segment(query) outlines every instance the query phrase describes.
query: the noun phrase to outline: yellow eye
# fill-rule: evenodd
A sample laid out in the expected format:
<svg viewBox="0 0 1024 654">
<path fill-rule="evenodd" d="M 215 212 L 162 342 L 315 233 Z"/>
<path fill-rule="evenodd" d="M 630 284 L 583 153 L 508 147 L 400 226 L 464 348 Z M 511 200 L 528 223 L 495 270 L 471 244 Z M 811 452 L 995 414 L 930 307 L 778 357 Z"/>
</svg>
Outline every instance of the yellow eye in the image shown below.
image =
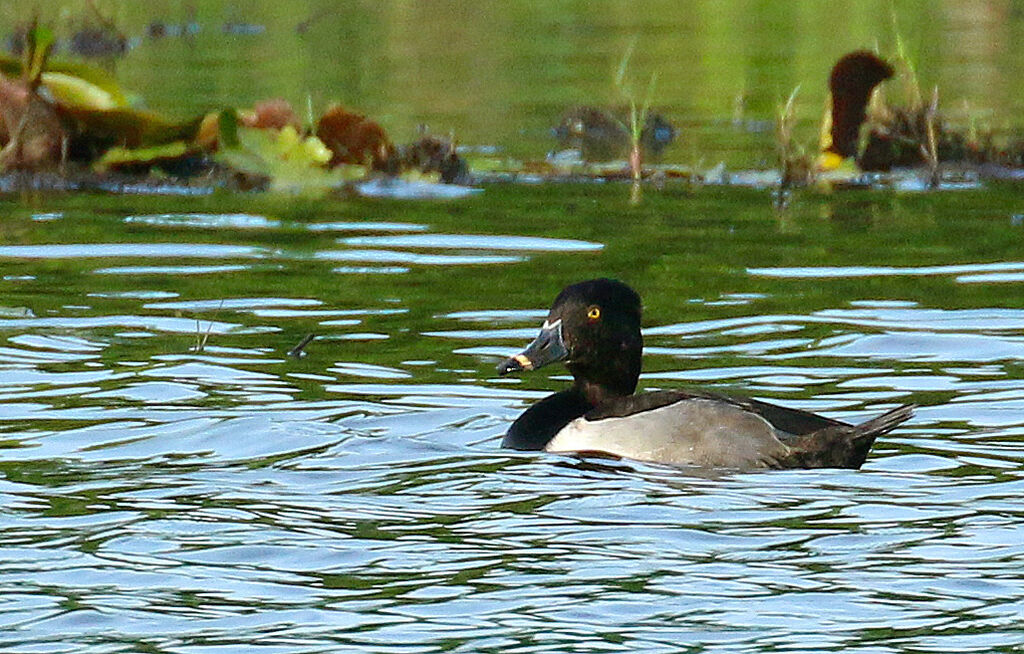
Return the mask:
<svg viewBox="0 0 1024 654">
<path fill-rule="evenodd" d="M 600 308 L 596 306 L 593 306 L 589 308 L 587 315 L 591 321 L 595 321 L 600 318 L 601 314 Z"/>
</svg>

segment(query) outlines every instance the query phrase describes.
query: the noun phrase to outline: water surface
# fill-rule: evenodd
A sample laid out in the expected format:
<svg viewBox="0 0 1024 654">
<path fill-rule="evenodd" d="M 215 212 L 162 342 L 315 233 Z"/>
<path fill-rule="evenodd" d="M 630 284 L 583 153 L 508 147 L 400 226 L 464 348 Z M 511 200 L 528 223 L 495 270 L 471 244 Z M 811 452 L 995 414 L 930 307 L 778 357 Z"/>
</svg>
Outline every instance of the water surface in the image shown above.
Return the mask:
<svg viewBox="0 0 1024 654">
<path fill-rule="evenodd" d="M 11 197 L 3 201 L 0 427 L 3 433 L 0 577 L 4 583 L 2 649 L 13 652 L 434 651 L 674 651 L 680 646 L 728 651 L 1012 651 L 1021 642 L 1024 458 L 1023 307 L 1012 281 L 976 278 L 1015 269 L 1024 236 L 1010 218 L 1024 197 L 1013 188 L 927 195 L 872 193 L 800 196 L 786 214 L 774 213 L 769 192 L 667 188 L 630 207 L 626 187 L 490 187 L 471 199 L 427 203 L 216 196 L 188 201 L 123 196 Z M 553 367 L 522 379 L 495 379 L 493 365 L 530 339 L 561 284 L 598 275 L 625 278 L 645 295 L 645 388 L 711 387 L 859 420 L 906 401 L 922 406 L 914 420 L 879 442 L 864 469 L 710 474 L 646 465 L 500 450 L 495 439 L 529 403 L 566 383 L 565 370 Z M 284 354 L 309 332 L 317 335 L 300 360 Z M 355 260 L 364 270 L 338 270 L 338 262 Z"/>
<path fill-rule="evenodd" d="M 901 191 L 798 192 L 785 212 L 774 211 L 770 190 L 687 186 L 671 181 L 633 206 L 622 184 L 487 185 L 477 193 L 427 201 L 238 194 L 32 193 L 0 195 L 0 644 L 9 653 L 445 652 L 1012 652 L 1024 645 L 1024 333 L 1022 189 L 1005 183 L 931 194 Z M 659 71 L 658 102 L 685 130 L 669 161 L 770 167 L 774 107 L 799 83 L 808 85 L 803 113 L 812 136 L 830 60 L 850 48 L 892 43 L 890 3 L 607 2 L 579 4 L 344 3 L 297 31 L 324 3 L 200 3 L 198 35 L 142 41 L 113 67 L 153 106 L 181 114 L 283 94 L 299 106 L 339 99 L 365 109 L 401 137 L 421 124 L 512 156 L 543 157 L 560 110 L 574 102 L 615 102 L 611 73 L 636 33 L 638 71 Z M 862 471 L 713 472 L 500 450 L 497 438 L 526 406 L 568 382 L 556 365 L 522 378 L 495 378 L 494 364 L 532 339 L 552 298 L 566 283 L 601 275 L 627 280 L 645 297 L 645 389 L 700 386 L 754 396 L 856 422 L 907 401 L 920 405 L 915 419 L 880 440 Z M 1003 116 L 1020 116 L 1021 20 L 1017 3 L 900 3 L 902 25 L 927 83 L 941 82 L 950 106 L 984 106 Z M 151 20 L 185 21 L 186 11 L 174 3 L 121 4 L 114 17 L 137 36 Z M 317 335 L 299 359 L 285 354 L 309 334 Z M 0 20 L 20 18 L 5 4 Z"/>
</svg>

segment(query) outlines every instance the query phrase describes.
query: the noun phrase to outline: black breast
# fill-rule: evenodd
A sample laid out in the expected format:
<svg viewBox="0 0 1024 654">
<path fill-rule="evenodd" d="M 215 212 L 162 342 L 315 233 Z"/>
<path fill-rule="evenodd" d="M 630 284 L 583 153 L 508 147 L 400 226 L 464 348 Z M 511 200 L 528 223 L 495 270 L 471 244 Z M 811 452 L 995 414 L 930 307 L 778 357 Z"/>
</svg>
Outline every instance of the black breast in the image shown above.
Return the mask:
<svg viewBox="0 0 1024 654">
<path fill-rule="evenodd" d="M 567 390 L 552 395 L 536 403 L 516 419 L 507 432 L 502 442 L 503 447 L 521 450 L 542 450 L 547 444 L 565 425 L 589 411 L 592 407 L 577 391 Z"/>
</svg>

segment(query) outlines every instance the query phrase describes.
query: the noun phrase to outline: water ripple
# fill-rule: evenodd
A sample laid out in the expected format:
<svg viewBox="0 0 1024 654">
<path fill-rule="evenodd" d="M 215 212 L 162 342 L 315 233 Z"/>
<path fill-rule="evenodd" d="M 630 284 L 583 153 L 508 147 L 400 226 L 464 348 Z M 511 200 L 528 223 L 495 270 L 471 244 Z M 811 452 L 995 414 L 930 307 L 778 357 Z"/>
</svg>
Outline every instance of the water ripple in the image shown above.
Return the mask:
<svg viewBox="0 0 1024 654">
<path fill-rule="evenodd" d="M 416 234 L 412 235 L 352 237 L 341 239 L 341 243 L 348 245 L 363 246 L 383 246 L 413 248 L 498 250 L 533 251 L 587 251 L 603 249 L 603 244 L 577 240 L 516 236 L 448 234 Z"/>
<path fill-rule="evenodd" d="M 995 263 L 963 264 L 956 265 L 903 267 L 877 266 L 855 266 L 841 267 L 823 266 L 819 267 L 765 268 L 747 268 L 748 274 L 768 277 L 791 278 L 843 278 L 889 276 L 961 275 L 965 273 L 990 273 L 1013 272 L 1024 270 L 1024 262 L 999 262 Z"/>
<path fill-rule="evenodd" d="M 424 232 L 426 223 L 457 232 L 463 205 L 368 211 L 365 200 L 332 200 L 322 228 L 270 217 L 277 210 L 192 214 L 133 198 L 129 210 L 92 216 L 124 244 L 32 245 L 62 229 L 77 230 L 77 209 L 54 221 L 13 220 L 4 260 L 0 363 L 0 652 L 259 652 L 842 651 L 857 652 L 1014 651 L 1024 602 L 1024 449 L 1023 312 L 986 285 L 960 286 L 951 300 L 907 276 L 1015 274 L 1011 269 L 899 265 L 870 284 L 823 294 L 814 281 L 743 276 L 731 251 L 705 259 L 689 239 L 663 239 L 639 253 L 630 231 L 583 222 L 575 226 L 589 241 Z M 493 364 L 534 337 L 545 310 L 505 310 L 511 290 L 583 273 L 574 266 L 594 264 L 585 274 L 630 274 L 684 290 L 647 314 L 644 389 L 706 386 L 858 421 L 903 400 L 921 405 L 912 421 L 879 439 L 863 470 L 712 471 L 501 449 L 500 437 L 528 405 L 571 382 L 566 368 L 554 365 L 528 376 L 496 379 Z M 223 246 L 130 243 L 138 233 L 170 225 L 229 239 Z M 731 241 L 745 237 L 734 214 L 724 210 L 701 230 Z M 326 250 L 324 231 L 390 234 L 352 238 Z M 538 252 L 598 251 L 601 256 L 570 263 Z M 691 266 L 705 284 L 689 297 L 683 280 Z M 465 224 L 480 232 L 507 228 L 503 220 Z M 763 249 L 761 232 L 740 251 L 745 258 Z M 662 225 L 659 210 L 629 229 Z M 659 261 L 677 255 L 689 262 L 683 272 Z M 305 204 L 290 201 L 276 208 L 305 216 Z M 519 307 L 539 307 L 545 300 L 524 295 Z M 352 262 L 333 275 L 327 272 L 333 261 Z M 304 340 L 306 357 L 286 354 Z M 92 275 L 98 256 L 112 267 Z"/>
<path fill-rule="evenodd" d="M 0 245 L 0 258 L 49 259 L 116 258 L 124 257 L 157 258 L 256 258 L 269 256 L 270 252 L 267 248 L 233 245 L 189 243 L 93 243 L 87 244 L 13 245 Z"/>
</svg>

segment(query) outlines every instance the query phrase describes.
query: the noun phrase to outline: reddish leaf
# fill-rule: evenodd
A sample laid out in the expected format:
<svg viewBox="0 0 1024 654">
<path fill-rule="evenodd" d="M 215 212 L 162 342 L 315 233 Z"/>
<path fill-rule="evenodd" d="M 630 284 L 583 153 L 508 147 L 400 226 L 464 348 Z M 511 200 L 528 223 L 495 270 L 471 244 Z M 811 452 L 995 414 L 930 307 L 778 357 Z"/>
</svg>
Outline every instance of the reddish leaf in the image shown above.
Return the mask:
<svg viewBox="0 0 1024 654">
<path fill-rule="evenodd" d="M 0 74 L 0 145 L 4 146 L 0 154 L 0 169 L 23 169 L 36 170 L 53 166 L 60 161 L 62 147 L 67 135 L 53 107 L 44 101 L 23 81 L 9 79 Z"/>
<path fill-rule="evenodd" d="M 389 170 L 396 165 L 395 149 L 383 128 L 378 124 L 362 115 L 350 111 L 339 105 L 333 105 L 321 118 L 317 126 L 316 134 L 333 154 L 330 165 L 347 164 L 368 165 L 377 170 Z"/>
<path fill-rule="evenodd" d="M 242 126 L 262 129 L 269 128 L 282 129 L 289 125 L 301 130 L 301 123 L 288 101 L 280 98 L 276 98 L 257 102 L 251 112 L 239 112 L 239 122 Z"/>
</svg>

